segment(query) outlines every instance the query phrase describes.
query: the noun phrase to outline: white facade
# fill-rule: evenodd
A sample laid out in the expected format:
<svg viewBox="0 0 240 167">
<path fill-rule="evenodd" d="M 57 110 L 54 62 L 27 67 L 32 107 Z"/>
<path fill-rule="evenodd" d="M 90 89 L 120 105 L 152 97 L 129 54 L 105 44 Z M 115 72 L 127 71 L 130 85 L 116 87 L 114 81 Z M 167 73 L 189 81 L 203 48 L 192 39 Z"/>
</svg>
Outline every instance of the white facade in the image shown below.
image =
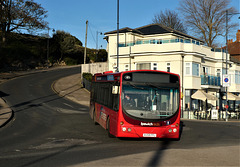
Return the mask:
<svg viewBox="0 0 240 167">
<path fill-rule="evenodd" d="M 210 47 L 204 46 L 202 41 L 190 36 L 173 32 L 154 34 L 146 34 L 128 29 L 125 32 L 120 30 L 119 37 L 119 71 L 123 71 L 141 69 L 148 69 L 166 71 L 172 72 L 180 75 L 182 84 L 183 98 L 183 107 L 187 108 L 189 104 L 185 100 L 185 96 L 188 96 L 188 90 L 194 90 L 203 89 L 210 93 L 217 95 L 221 89 L 222 75 L 226 73 L 226 53 L 219 49 L 214 50 Z M 105 33 L 108 43 L 107 49 L 108 53 L 108 64 L 109 70 L 115 71 L 117 63 L 117 35 L 116 31 L 111 33 Z M 228 89 L 229 92 L 240 93 L 240 65 L 230 61 L 230 58 L 228 54 L 228 74 L 230 74 L 231 80 L 231 85 Z M 191 102 L 191 109 L 195 108 Z M 213 105 L 217 106 L 219 102 L 218 102 Z M 189 96 L 194 92 L 192 91 Z"/>
</svg>

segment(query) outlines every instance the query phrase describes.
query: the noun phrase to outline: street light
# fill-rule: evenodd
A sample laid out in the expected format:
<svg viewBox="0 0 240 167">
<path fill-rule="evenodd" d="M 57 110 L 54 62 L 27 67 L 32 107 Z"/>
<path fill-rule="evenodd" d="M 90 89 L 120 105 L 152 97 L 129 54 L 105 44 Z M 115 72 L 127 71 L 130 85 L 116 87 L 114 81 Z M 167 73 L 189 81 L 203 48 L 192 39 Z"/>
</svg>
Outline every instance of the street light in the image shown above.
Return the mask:
<svg viewBox="0 0 240 167">
<path fill-rule="evenodd" d="M 116 72 L 119 72 L 119 0 L 117 0 L 117 65 Z"/>
<path fill-rule="evenodd" d="M 228 10 L 226 10 L 226 76 L 228 73 L 228 68 L 227 64 L 228 60 L 228 15 L 233 15 L 240 14 L 240 13 L 228 13 Z M 227 91 L 228 87 L 226 85 L 226 108 L 225 106 L 226 110 L 226 121 L 228 121 L 228 112 L 227 114 L 228 110 L 228 100 Z"/>
</svg>

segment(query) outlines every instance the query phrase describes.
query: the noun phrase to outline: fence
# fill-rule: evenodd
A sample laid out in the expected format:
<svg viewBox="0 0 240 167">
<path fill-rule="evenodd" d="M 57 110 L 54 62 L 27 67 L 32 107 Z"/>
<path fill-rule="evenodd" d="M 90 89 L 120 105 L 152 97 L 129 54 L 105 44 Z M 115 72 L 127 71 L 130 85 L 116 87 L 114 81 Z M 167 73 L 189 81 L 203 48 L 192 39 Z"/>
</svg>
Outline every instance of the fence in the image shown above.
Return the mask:
<svg viewBox="0 0 240 167">
<path fill-rule="evenodd" d="M 91 82 L 84 78 L 83 77 L 82 83 L 84 88 L 86 88 L 89 92 L 91 89 Z"/>
<path fill-rule="evenodd" d="M 98 73 L 102 73 L 106 71 L 108 71 L 108 63 L 106 62 L 101 62 L 97 63 L 87 64 L 83 64 L 82 63 L 81 74 L 85 73 L 89 73 L 93 74 Z M 84 78 L 82 77 L 83 78 L 82 83 L 85 88 L 89 91 L 91 90 L 91 82 L 90 82 Z"/>
</svg>

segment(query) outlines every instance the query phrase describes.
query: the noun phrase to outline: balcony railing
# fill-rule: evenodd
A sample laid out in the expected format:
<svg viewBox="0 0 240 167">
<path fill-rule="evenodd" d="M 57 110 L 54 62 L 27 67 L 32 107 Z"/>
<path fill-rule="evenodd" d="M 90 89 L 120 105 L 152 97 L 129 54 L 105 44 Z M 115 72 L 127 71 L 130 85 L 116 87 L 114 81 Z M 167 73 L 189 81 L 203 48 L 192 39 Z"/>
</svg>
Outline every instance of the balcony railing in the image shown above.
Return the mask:
<svg viewBox="0 0 240 167">
<path fill-rule="evenodd" d="M 177 43 L 190 43 L 198 45 L 203 45 L 205 44 L 201 42 L 193 39 L 187 39 L 175 38 L 172 38 L 168 39 L 152 39 L 138 40 L 133 42 L 133 41 L 128 42 L 124 43 L 119 43 L 119 47 L 124 47 L 137 45 L 146 44 L 160 44 Z"/>
<path fill-rule="evenodd" d="M 206 75 L 201 75 L 201 85 L 209 85 L 216 86 L 220 86 L 221 82 L 220 81 L 220 77 L 216 76 Z"/>
</svg>

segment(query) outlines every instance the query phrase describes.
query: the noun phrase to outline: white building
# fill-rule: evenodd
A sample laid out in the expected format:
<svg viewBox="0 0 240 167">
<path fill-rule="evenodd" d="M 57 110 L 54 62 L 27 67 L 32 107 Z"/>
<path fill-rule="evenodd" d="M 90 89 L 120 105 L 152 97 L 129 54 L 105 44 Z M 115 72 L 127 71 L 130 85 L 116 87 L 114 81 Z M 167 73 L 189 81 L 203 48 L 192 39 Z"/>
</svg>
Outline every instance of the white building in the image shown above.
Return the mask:
<svg viewBox="0 0 240 167">
<path fill-rule="evenodd" d="M 126 27 L 119 30 L 119 71 L 144 69 L 161 70 L 176 73 L 180 75 L 182 84 L 183 100 L 182 104 L 184 110 L 188 109 L 192 111 L 200 107 L 199 101 L 191 98 L 191 95 L 197 91 L 202 89 L 206 92 L 218 97 L 220 100 L 216 101 L 207 101 L 216 107 L 220 106 L 220 110 L 222 110 L 221 106 L 224 106 L 224 101 L 221 100 L 221 96 L 222 75 L 226 73 L 226 52 L 222 49 L 213 49 L 204 45 L 204 42 L 196 38 L 164 26 L 157 24 L 152 24 L 134 29 Z M 107 44 L 108 58 L 108 64 L 109 70 L 115 70 L 117 63 L 117 31 L 105 32 Z M 240 91 L 240 64 L 228 61 L 228 74 L 230 74 L 231 84 L 227 91 L 238 95 Z M 231 103 L 230 107 L 236 110 L 235 105 L 237 103 Z M 227 59 L 230 60 L 229 54 Z"/>
</svg>

